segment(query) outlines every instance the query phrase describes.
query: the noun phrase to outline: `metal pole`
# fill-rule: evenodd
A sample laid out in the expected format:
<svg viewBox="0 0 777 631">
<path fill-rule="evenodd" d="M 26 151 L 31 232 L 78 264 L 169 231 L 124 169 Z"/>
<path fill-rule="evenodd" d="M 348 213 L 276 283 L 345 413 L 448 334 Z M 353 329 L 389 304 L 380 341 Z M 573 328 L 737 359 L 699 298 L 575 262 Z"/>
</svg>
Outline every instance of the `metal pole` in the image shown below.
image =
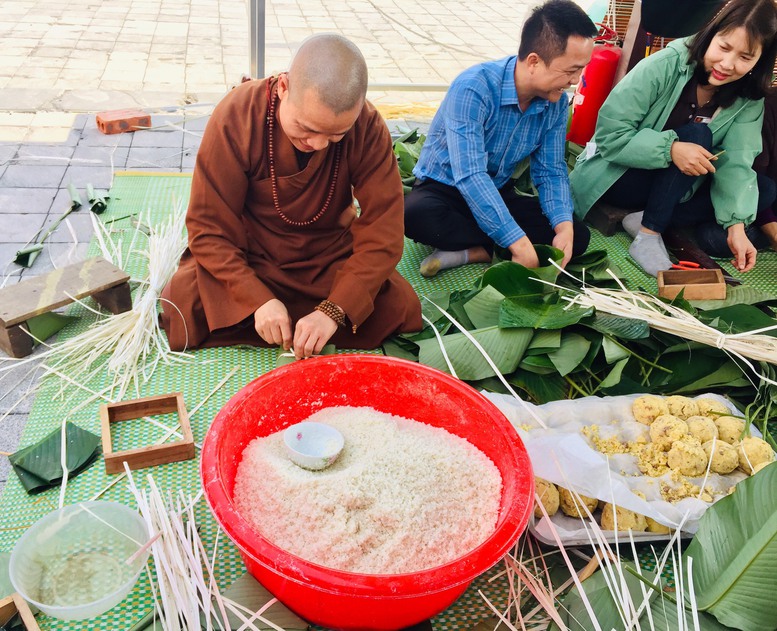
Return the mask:
<svg viewBox="0 0 777 631">
<path fill-rule="evenodd" d="M 265 71 L 265 40 L 266 36 L 265 27 L 265 0 L 249 0 L 250 37 L 249 48 L 250 46 L 250 74 L 252 78 L 260 78 L 264 77 Z"/>
</svg>

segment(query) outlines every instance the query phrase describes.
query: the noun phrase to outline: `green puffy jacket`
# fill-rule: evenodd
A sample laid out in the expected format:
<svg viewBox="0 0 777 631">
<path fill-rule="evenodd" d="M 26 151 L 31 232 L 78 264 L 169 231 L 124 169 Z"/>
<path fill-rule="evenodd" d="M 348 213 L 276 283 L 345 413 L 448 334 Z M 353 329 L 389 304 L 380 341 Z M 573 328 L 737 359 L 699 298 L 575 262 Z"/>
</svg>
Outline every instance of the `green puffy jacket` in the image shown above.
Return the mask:
<svg viewBox="0 0 777 631">
<path fill-rule="evenodd" d="M 688 64 L 687 40 L 675 40 L 664 49 L 641 61 L 615 86 L 600 110 L 593 142 L 580 155 L 570 178 L 576 216 L 583 218 L 594 204 L 628 168 L 653 169 L 665 168 L 671 164 L 670 146 L 678 137 L 673 130 L 661 131 L 678 100 L 684 87 L 693 75 L 694 66 Z M 761 132 L 763 113 L 763 100 L 737 98 L 731 106 L 717 111 L 709 125 L 713 138 L 713 153 L 726 152 L 715 161 L 716 173 L 697 178 L 692 189 L 682 201 L 689 199 L 706 177 L 712 177 L 711 195 L 717 221 L 724 228 L 739 223 L 749 224 L 755 219 L 757 208 L 757 183 L 752 164 L 762 147 Z"/>
</svg>

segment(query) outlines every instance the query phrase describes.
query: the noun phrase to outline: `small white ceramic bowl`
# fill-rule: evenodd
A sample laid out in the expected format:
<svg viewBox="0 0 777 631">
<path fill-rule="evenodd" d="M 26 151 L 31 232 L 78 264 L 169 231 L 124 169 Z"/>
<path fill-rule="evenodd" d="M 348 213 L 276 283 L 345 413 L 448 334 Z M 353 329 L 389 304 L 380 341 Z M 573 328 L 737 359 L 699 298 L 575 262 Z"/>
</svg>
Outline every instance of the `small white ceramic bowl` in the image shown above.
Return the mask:
<svg viewBox="0 0 777 631">
<path fill-rule="evenodd" d="M 288 427 L 284 432 L 284 442 L 290 459 L 301 468 L 312 470 L 322 470 L 334 463 L 339 456 L 344 446 L 344 437 L 336 428 L 323 423 L 304 421 Z"/>
</svg>

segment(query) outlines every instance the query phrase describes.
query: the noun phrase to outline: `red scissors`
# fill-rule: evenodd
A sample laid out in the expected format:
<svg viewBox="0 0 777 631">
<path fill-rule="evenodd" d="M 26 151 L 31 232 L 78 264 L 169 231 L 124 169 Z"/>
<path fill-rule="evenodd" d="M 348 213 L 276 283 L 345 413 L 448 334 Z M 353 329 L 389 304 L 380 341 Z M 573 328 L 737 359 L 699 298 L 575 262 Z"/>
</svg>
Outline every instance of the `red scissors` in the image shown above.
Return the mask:
<svg viewBox="0 0 777 631">
<path fill-rule="evenodd" d="M 692 261 L 686 261 L 680 260 L 677 264 L 673 264 L 670 269 L 683 270 L 694 270 L 702 268 L 700 264 Z"/>
</svg>

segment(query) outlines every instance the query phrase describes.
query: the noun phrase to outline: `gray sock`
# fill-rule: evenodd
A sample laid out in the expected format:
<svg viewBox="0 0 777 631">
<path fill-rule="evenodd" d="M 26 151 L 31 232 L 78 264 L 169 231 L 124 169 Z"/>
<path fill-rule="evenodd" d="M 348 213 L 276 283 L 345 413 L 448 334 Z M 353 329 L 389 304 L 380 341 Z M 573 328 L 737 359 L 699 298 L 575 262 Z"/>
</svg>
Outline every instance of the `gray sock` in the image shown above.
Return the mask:
<svg viewBox="0 0 777 631">
<path fill-rule="evenodd" d="M 670 269 L 672 264 L 667 252 L 660 234 L 655 235 L 640 231 L 635 238 L 629 249 L 629 253 L 636 263 L 638 263 L 647 274 L 656 277 L 659 270 L 666 270 Z"/>
<path fill-rule="evenodd" d="M 434 277 L 439 271 L 463 265 L 467 263 L 469 259 L 468 250 L 450 251 L 446 251 L 435 249 L 432 253 L 425 258 L 420 265 L 420 274 L 425 277 Z"/>
<path fill-rule="evenodd" d="M 642 221 L 644 213 L 643 211 L 627 214 L 622 221 L 622 225 L 624 229 L 632 238 L 636 237 L 642 225 Z"/>
</svg>

